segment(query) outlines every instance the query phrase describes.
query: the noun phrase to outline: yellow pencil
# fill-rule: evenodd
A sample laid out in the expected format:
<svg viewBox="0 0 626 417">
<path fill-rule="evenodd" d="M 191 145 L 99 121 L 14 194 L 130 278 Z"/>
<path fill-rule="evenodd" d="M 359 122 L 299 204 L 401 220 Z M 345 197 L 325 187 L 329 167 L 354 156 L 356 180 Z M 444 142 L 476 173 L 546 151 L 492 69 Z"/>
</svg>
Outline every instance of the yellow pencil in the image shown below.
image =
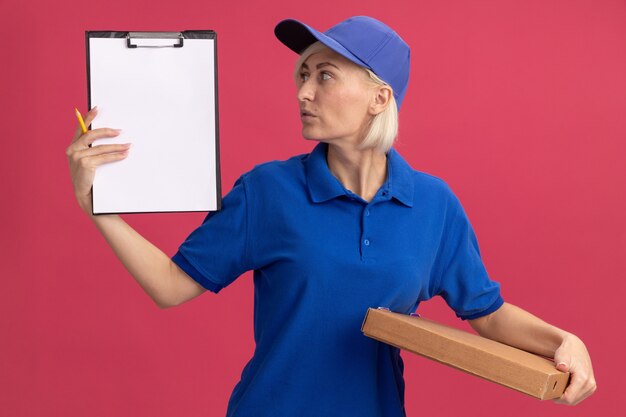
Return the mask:
<svg viewBox="0 0 626 417">
<path fill-rule="evenodd" d="M 81 127 L 82 131 L 83 134 L 87 132 L 87 128 L 86 127 L 83 119 L 80 113 L 76 107 L 75 109 L 75 113 Z"/>
</svg>

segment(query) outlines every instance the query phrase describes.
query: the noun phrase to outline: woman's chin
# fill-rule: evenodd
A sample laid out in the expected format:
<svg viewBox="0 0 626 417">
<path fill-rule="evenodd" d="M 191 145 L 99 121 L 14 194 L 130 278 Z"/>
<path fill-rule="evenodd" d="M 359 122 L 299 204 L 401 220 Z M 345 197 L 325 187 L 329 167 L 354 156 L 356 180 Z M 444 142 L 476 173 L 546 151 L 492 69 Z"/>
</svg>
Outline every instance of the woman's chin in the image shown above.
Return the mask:
<svg viewBox="0 0 626 417">
<path fill-rule="evenodd" d="M 322 139 L 310 137 L 303 136 L 303 140 L 304 139 L 308 141 L 319 141 L 317 142 L 323 141 Z"/>
<path fill-rule="evenodd" d="M 310 140 L 319 141 L 323 139 L 320 135 L 313 133 L 315 132 L 311 132 L 305 127 L 303 127 L 302 132 L 302 137 L 306 140 Z"/>
</svg>

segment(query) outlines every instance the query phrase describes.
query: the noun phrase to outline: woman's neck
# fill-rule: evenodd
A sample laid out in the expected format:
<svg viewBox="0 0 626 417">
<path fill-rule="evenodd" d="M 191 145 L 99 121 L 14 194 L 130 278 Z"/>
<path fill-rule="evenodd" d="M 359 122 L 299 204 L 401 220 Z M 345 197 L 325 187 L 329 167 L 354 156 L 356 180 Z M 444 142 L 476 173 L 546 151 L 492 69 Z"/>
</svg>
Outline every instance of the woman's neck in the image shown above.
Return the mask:
<svg viewBox="0 0 626 417">
<path fill-rule="evenodd" d="M 350 146 L 342 146 L 334 144 L 328 144 L 327 161 L 330 171 L 343 185 L 347 189 L 358 195 L 366 201 L 370 202 L 385 181 L 387 174 L 387 160 L 385 154 L 375 149 L 360 150 Z"/>
</svg>

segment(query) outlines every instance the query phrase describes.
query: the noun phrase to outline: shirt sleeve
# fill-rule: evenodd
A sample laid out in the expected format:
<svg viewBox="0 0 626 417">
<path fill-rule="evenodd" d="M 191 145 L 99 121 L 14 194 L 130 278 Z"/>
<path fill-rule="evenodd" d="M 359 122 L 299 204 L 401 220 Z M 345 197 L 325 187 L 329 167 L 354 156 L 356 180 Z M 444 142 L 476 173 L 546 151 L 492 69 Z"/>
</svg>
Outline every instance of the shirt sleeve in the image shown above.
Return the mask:
<svg viewBox="0 0 626 417">
<path fill-rule="evenodd" d="M 457 316 L 464 320 L 478 318 L 489 314 L 495 311 L 504 303 L 500 293 L 500 285 L 489 277 L 480 255 L 478 243 L 473 229 L 466 214 L 457 197 L 450 190 L 451 196 L 447 205 L 444 233 L 442 240 L 442 269 L 436 294 L 442 296 L 446 302 L 455 312 Z"/>
<path fill-rule="evenodd" d="M 216 293 L 228 285 L 245 272 L 251 269 L 248 254 L 248 210 L 244 177 L 242 176 L 235 183 L 231 191 L 223 198 L 221 210 L 209 213 L 199 227 L 193 231 L 181 245 L 172 259 L 179 267 L 206 289 Z"/>
</svg>

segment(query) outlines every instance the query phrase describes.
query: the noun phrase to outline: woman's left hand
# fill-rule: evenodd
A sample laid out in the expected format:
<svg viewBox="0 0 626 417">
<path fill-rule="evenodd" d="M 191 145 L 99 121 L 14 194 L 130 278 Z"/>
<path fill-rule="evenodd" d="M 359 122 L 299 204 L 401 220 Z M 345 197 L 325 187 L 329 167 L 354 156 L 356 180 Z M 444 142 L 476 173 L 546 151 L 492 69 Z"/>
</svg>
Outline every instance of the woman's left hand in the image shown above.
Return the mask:
<svg viewBox="0 0 626 417">
<path fill-rule="evenodd" d="M 488 315 L 475 319 L 469 320 L 470 324 L 480 335 L 520 349 L 546 357 L 553 357 L 557 368 L 561 371 L 570 372 L 571 376 L 570 383 L 562 396 L 554 401 L 560 403 L 570 405 L 576 405 L 596 391 L 596 383 L 589 354 L 582 340 L 570 333 L 549 324 L 519 307 L 505 302 L 499 309 Z"/>
<path fill-rule="evenodd" d="M 570 405 L 576 405 L 588 397 L 596 391 L 597 387 L 589 354 L 583 342 L 577 336 L 569 334 L 563 341 L 555 353 L 554 358 L 558 370 L 565 372 L 570 372 L 571 376 L 570 383 L 562 396 L 554 401 L 558 403 Z"/>
</svg>

